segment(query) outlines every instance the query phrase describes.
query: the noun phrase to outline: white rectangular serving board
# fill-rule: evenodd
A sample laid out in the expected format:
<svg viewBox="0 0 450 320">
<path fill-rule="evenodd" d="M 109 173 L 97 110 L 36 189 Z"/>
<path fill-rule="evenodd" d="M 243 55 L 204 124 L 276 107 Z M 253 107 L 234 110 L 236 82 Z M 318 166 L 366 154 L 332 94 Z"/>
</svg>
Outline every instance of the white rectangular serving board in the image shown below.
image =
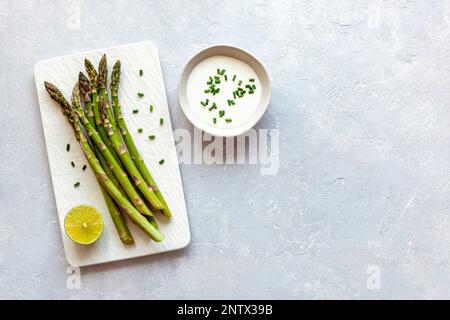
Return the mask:
<svg viewBox="0 0 450 320">
<path fill-rule="evenodd" d="M 85 266 L 165 252 L 185 247 L 190 242 L 190 234 L 184 197 L 169 113 L 157 48 L 149 42 L 141 42 L 132 44 L 97 50 L 40 61 L 35 67 L 35 78 L 53 185 L 61 232 L 67 261 L 74 266 Z M 117 58 L 121 60 L 122 71 L 119 94 L 122 110 L 130 132 L 144 160 L 168 204 L 174 217 L 169 220 L 157 215 L 160 230 L 166 237 L 160 244 L 153 241 L 128 219 L 127 221 L 135 241 L 134 245 L 125 245 L 120 241 L 110 216 L 96 179 L 83 154 L 70 125 L 61 112 L 59 107 L 49 96 L 45 90 L 43 81 L 53 82 L 69 100 L 72 89 L 78 78 L 79 70 L 84 72 L 84 59 L 87 58 L 97 66 L 104 52 L 107 56 L 109 77 L 113 65 Z M 64 230 L 64 219 L 67 212 L 73 207 L 80 204 L 89 204 L 98 208 L 104 219 L 104 230 L 99 240 L 91 246 L 78 245 L 70 240 Z M 152 134 L 156 134 L 156 139 L 152 141 L 147 138 Z M 149 110 L 150 103 L 155 106 L 152 114 Z M 73 186 L 78 180 L 81 184 L 77 189 Z M 65 151 L 68 142 L 71 146 L 69 152 Z M 140 109 L 136 115 L 132 113 L 132 109 Z M 137 92 L 145 93 L 144 97 L 138 97 Z M 137 128 L 143 128 L 143 133 L 137 133 Z M 71 160 L 75 162 L 76 168 L 71 167 Z M 160 118 L 164 118 L 164 124 L 160 126 Z M 143 69 L 143 76 L 139 75 L 139 69 Z M 82 172 L 85 163 L 89 168 Z M 158 164 L 161 159 L 165 160 L 163 165 Z"/>
</svg>

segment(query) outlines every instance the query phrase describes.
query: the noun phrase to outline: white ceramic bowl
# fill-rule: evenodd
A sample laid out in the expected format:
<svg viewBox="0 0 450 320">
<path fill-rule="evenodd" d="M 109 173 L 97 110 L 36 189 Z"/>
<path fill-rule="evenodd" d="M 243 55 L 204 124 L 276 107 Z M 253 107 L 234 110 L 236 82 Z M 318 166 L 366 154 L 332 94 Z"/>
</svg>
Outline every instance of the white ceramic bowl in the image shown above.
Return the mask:
<svg viewBox="0 0 450 320">
<path fill-rule="evenodd" d="M 250 129 L 261 119 L 269 104 L 271 97 L 271 86 L 269 77 L 267 72 L 263 65 L 259 60 L 249 53 L 240 48 L 228 45 L 215 45 L 206 48 L 198 52 L 191 57 L 186 64 L 181 74 L 178 84 L 178 100 L 183 112 L 192 124 L 198 128 L 212 135 L 225 137 L 232 136 L 236 136 L 246 132 Z M 204 122 L 197 117 L 191 108 L 198 106 L 190 106 L 187 96 L 187 83 L 190 75 L 195 66 L 205 59 L 217 55 L 222 55 L 231 57 L 242 61 L 249 65 L 256 73 L 261 83 L 261 97 L 258 105 L 253 114 L 244 122 L 235 127 L 225 128 L 219 128 Z"/>
</svg>

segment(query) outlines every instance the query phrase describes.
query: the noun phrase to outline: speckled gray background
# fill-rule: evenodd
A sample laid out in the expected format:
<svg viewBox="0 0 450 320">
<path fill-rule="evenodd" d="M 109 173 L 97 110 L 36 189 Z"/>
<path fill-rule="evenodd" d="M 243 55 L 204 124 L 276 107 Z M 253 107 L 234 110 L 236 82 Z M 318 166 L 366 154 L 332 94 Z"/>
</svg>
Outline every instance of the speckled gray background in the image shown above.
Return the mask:
<svg viewBox="0 0 450 320">
<path fill-rule="evenodd" d="M 1 88 L 0 147 L 0 298 L 409 298 L 450 298 L 450 169 L 450 1 L 264 1 L 107 1 L 8 1 L 0 0 L 0 84 Z M 152 40 L 159 48 L 174 128 L 193 129 L 182 115 L 176 99 L 176 81 L 187 58 L 197 50 L 213 43 L 233 43 L 254 53 L 268 66 L 273 82 L 273 99 L 268 111 L 257 127 L 280 129 L 280 170 L 276 176 L 261 176 L 258 165 L 180 165 L 193 237 L 190 246 L 183 251 L 81 269 L 82 289 L 67 289 L 67 265 L 63 252 L 33 77 L 33 65 L 41 59 L 142 40 Z M 367 284 L 372 269 L 380 270 L 380 289 Z M 76 18 L 78 11 L 82 30 L 78 29 Z"/>
</svg>

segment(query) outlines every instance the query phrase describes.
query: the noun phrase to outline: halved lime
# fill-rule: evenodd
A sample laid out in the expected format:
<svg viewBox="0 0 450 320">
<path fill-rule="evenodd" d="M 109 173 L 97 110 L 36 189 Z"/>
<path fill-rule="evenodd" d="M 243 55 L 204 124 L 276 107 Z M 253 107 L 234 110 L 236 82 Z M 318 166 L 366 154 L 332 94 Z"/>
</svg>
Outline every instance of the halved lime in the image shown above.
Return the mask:
<svg viewBox="0 0 450 320">
<path fill-rule="evenodd" d="M 65 218 L 64 225 L 66 232 L 70 239 L 77 243 L 82 244 L 91 244 L 97 240 L 100 236 L 103 230 L 103 222 L 102 217 L 98 210 L 94 207 L 89 205 L 79 205 L 72 208 L 68 213 Z"/>
</svg>

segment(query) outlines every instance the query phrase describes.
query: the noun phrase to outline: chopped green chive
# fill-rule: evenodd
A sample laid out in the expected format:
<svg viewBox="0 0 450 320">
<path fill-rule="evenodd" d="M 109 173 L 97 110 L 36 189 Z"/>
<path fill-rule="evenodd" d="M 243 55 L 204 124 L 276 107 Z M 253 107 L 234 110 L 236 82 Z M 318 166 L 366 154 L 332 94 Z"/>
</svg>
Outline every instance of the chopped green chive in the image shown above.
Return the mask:
<svg viewBox="0 0 450 320">
<path fill-rule="evenodd" d="M 70 151 L 70 144 L 67 144 L 66 146 L 66 150 L 67 152 Z"/>
<path fill-rule="evenodd" d="M 139 92 L 137 95 L 140 97 L 144 97 L 144 93 Z"/>
<path fill-rule="evenodd" d="M 147 137 L 151 140 L 154 140 L 155 139 L 155 135 L 150 135 Z"/>
<path fill-rule="evenodd" d="M 236 92 L 233 92 L 233 98 L 236 99 Z"/>
<path fill-rule="evenodd" d="M 164 159 L 161 159 L 159 162 L 160 166 L 161 165 L 164 163 Z"/>
<path fill-rule="evenodd" d="M 221 75 L 221 72 L 219 68 L 217 68 L 217 74 Z"/>
<path fill-rule="evenodd" d="M 246 92 L 244 89 L 240 88 L 239 87 L 236 91 L 236 93 L 237 97 L 242 98 Z"/>
<path fill-rule="evenodd" d="M 222 69 L 220 73 L 220 75 L 224 75 L 226 71 L 225 69 Z"/>
<path fill-rule="evenodd" d="M 160 125 L 163 125 L 164 121 L 164 119 L 162 118 L 160 118 Z"/>
<path fill-rule="evenodd" d="M 239 80 L 238 85 L 241 86 L 242 84 L 242 80 Z"/>
<path fill-rule="evenodd" d="M 224 121 L 226 121 L 228 123 L 232 122 L 232 119 L 228 118 Z"/>
<path fill-rule="evenodd" d="M 140 111 L 138 109 L 134 109 L 133 112 L 133 114 L 136 114 Z"/>
<path fill-rule="evenodd" d="M 142 133 L 143 131 L 143 129 L 142 128 L 138 128 L 137 132 L 138 130 L 138 133 Z"/>
<path fill-rule="evenodd" d="M 256 79 L 253 78 L 249 79 L 250 82 L 254 82 L 255 80 Z"/>
<path fill-rule="evenodd" d="M 75 164 L 72 160 L 71 163 L 72 167 L 75 167 Z"/>
<path fill-rule="evenodd" d="M 139 71 L 139 75 L 142 76 L 143 76 L 143 71 L 141 68 Z"/>
<path fill-rule="evenodd" d="M 217 123 L 217 119 L 215 118 L 213 118 L 213 123 L 216 124 Z"/>
<path fill-rule="evenodd" d="M 208 89 L 203 91 L 205 92 L 203 93 L 210 93 L 210 90 Z"/>
<path fill-rule="evenodd" d="M 226 74 L 224 76 L 225 81 L 228 81 L 228 78 Z"/>
<path fill-rule="evenodd" d="M 251 87 L 253 88 L 251 89 L 256 89 L 256 85 L 253 84 Z"/>
<path fill-rule="evenodd" d="M 224 110 L 220 110 L 219 112 L 219 116 L 222 117 L 225 115 L 225 111 Z"/>
<path fill-rule="evenodd" d="M 237 76 L 235 74 L 232 79 L 233 83 L 234 82 Z"/>
<path fill-rule="evenodd" d="M 154 106 L 152 105 L 150 105 L 150 112 L 153 112 L 154 108 Z"/>
<path fill-rule="evenodd" d="M 234 92 L 234 96 L 235 94 L 238 98 L 242 98 L 243 96 L 246 92 L 244 89 L 240 88 L 239 88 Z"/>
<path fill-rule="evenodd" d="M 209 101 L 209 99 L 206 99 L 203 103 L 203 101 L 200 102 L 203 107 L 204 105 L 204 107 L 208 105 Z"/>
<path fill-rule="evenodd" d="M 216 103 L 211 104 L 213 105 L 207 110 L 211 111 L 215 109 L 217 109 L 217 107 Z"/>
<path fill-rule="evenodd" d="M 74 185 L 75 188 L 80 186 L 80 182 L 76 182 Z"/>
<path fill-rule="evenodd" d="M 86 170 L 87 166 L 85 165 L 83 165 L 82 169 L 83 171 Z"/>
</svg>

